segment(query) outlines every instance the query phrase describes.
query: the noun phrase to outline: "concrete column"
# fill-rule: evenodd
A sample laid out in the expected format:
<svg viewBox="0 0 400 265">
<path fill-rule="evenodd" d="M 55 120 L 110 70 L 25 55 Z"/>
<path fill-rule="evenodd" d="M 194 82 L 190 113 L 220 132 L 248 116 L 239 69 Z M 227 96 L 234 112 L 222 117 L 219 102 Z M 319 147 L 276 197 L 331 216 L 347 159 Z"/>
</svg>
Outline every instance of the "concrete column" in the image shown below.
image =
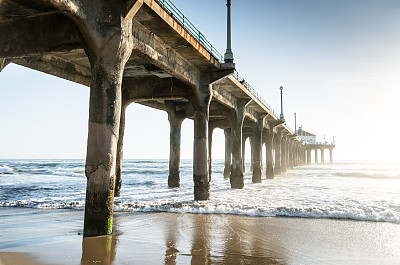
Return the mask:
<svg viewBox="0 0 400 265">
<path fill-rule="evenodd" d="M 208 142 L 209 144 L 209 157 L 208 161 L 209 165 L 209 179 L 211 182 L 212 168 L 212 144 L 213 132 L 215 128 L 210 121 L 209 126 Z"/>
<path fill-rule="evenodd" d="M 261 183 L 262 170 L 262 166 L 261 162 L 262 160 L 261 156 L 262 150 L 262 137 L 264 122 L 264 118 L 260 117 L 254 125 L 252 129 L 253 129 L 252 145 L 253 165 L 253 169 L 252 182 L 255 183 Z"/>
<path fill-rule="evenodd" d="M 286 157 L 287 157 L 286 151 L 287 147 L 286 138 L 287 140 L 287 134 L 286 132 L 282 134 L 281 143 L 281 172 L 286 172 L 286 167 L 287 167 L 286 163 L 287 159 Z"/>
<path fill-rule="evenodd" d="M 291 146 L 291 153 L 290 157 L 292 169 L 293 168 L 295 167 L 295 144 L 294 139 L 292 139 Z"/>
<path fill-rule="evenodd" d="M 274 137 L 275 155 L 275 163 L 274 174 L 277 175 L 281 174 L 281 147 L 282 129 L 280 128 L 278 128 L 276 133 Z"/>
<path fill-rule="evenodd" d="M 229 128 L 224 130 L 225 138 L 225 163 L 224 174 L 224 178 L 228 178 L 230 177 L 231 167 L 232 147 L 232 142 L 231 133 L 231 129 Z"/>
<path fill-rule="evenodd" d="M 324 148 L 321 148 L 321 164 L 324 164 Z"/>
<path fill-rule="evenodd" d="M 125 124 L 125 113 L 127 106 L 128 105 L 123 103 L 122 105 L 121 112 L 120 123 L 119 132 L 119 136 L 117 145 L 116 164 L 116 171 L 115 188 L 114 197 L 119 197 L 120 195 L 121 188 L 122 182 L 122 170 L 123 150 L 123 143 Z"/>
<path fill-rule="evenodd" d="M 199 88 L 195 94 L 196 98 L 193 103 L 194 109 L 194 136 L 193 159 L 193 169 L 194 191 L 194 200 L 209 200 L 209 162 L 208 137 L 209 107 L 211 99 L 211 89 L 209 76 L 207 75 L 202 77 L 201 83 Z"/>
<path fill-rule="evenodd" d="M 297 144 L 296 140 L 293 144 L 293 167 L 297 167 L 297 154 L 298 156 L 297 148 Z"/>
<path fill-rule="evenodd" d="M 232 129 L 231 134 L 232 132 L 232 163 L 230 179 L 231 187 L 240 189 L 244 187 L 243 171 L 243 167 L 242 169 L 243 164 L 242 153 L 242 131 L 244 116 L 245 107 L 248 102 L 247 100 L 238 100 L 237 107 L 232 113 L 231 117 Z"/>
<path fill-rule="evenodd" d="M 273 157 L 273 146 L 274 136 L 273 127 L 271 126 L 269 126 L 269 128 L 266 132 L 266 177 L 268 179 L 273 179 L 274 177 Z"/>
<path fill-rule="evenodd" d="M 315 162 L 317 165 L 318 161 L 318 149 L 315 149 Z"/>
<path fill-rule="evenodd" d="M 332 165 L 333 161 L 333 149 L 331 148 L 329 149 L 330 157 L 330 162 Z"/>
<path fill-rule="evenodd" d="M 250 171 L 253 172 L 254 158 L 254 141 L 253 137 L 248 138 L 250 139 L 251 156 Z"/>
<path fill-rule="evenodd" d="M 242 172 L 244 173 L 246 169 L 245 168 L 245 144 L 248 137 L 247 135 L 242 135 L 242 150 L 241 148 L 242 152 Z"/>
<path fill-rule="evenodd" d="M 289 135 L 287 136 L 286 145 L 286 168 L 288 169 L 292 169 L 291 161 L 290 156 L 291 158 L 291 136 Z"/>
<path fill-rule="evenodd" d="M 263 154 L 262 149 L 264 144 L 263 137 L 262 135 L 261 138 L 262 136 L 261 141 L 261 145 L 260 156 L 261 170 L 262 172 L 263 168 Z"/>
<path fill-rule="evenodd" d="M 117 146 L 120 123 L 122 102 L 121 89 L 122 78 L 125 65 L 131 54 L 132 48 L 132 20 L 124 20 L 124 10 L 118 5 L 113 6 L 107 5 L 96 5 L 89 9 L 83 6 L 76 16 L 77 25 L 81 32 L 82 38 L 85 43 L 85 50 L 90 62 L 91 72 L 89 118 L 86 162 L 85 173 L 87 180 L 87 184 L 85 205 L 84 236 L 98 236 L 112 233 L 114 192 L 115 184 Z M 76 13 L 76 9 L 72 10 L 63 10 L 67 13 Z M 105 23 L 108 27 L 102 27 Z M 85 11 L 90 9 L 90 13 Z"/>
<path fill-rule="evenodd" d="M 308 148 L 307 151 L 307 164 L 311 164 L 311 149 Z"/>
<path fill-rule="evenodd" d="M 9 62 L 9 61 L 3 58 L 0 58 L 0 73 L 5 67 L 6 66 L 7 66 Z"/>
<path fill-rule="evenodd" d="M 168 110 L 168 118 L 170 125 L 170 145 L 169 166 L 168 187 L 180 187 L 180 155 L 181 147 L 180 149 L 181 141 L 181 126 L 186 116 L 186 113 L 184 109 L 181 109 L 180 105 L 172 102 L 166 102 Z"/>
</svg>

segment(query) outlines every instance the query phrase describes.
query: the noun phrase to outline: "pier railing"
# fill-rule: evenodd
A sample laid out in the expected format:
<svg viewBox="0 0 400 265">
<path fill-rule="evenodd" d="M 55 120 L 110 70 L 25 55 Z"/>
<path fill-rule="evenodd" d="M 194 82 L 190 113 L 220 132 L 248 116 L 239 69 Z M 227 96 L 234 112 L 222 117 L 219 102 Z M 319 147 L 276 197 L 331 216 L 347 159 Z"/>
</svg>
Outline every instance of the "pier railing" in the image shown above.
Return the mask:
<svg viewBox="0 0 400 265">
<path fill-rule="evenodd" d="M 215 57 L 220 63 L 224 63 L 224 57 L 205 37 L 194 25 L 175 5 L 171 0 L 157 0 L 164 8 L 164 9 L 168 11 L 194 38 L 198 40 L 201 45 L 211 53 L 211 55 Z M 256 91 L 239 73 L 236 69 L 233 75 L 252 95 L 253 95 L 278 119 L 279 116 L 277 114 L 269 105 Z"/>
</svg>

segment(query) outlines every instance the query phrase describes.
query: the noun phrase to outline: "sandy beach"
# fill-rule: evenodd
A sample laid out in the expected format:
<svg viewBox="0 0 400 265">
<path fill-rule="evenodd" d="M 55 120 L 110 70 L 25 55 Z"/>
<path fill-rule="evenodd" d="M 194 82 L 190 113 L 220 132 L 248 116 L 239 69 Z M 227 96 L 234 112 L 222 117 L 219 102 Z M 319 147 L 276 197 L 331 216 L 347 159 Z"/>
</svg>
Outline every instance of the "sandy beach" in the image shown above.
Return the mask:
<svg viewBox="0 0 400 265">
<path fill-rule="evenodd" d="M 114 235 L 82 239 L 83 211 L 71 210 L 46 210 L 15 208 L 0 208 L 0 264 L 132 264 L 207 264 L 399 264 L 400 256 L 400 241 L 398 237 L 400 233 L 400 225 L 389 223 L 367 222 L 340 220 L 293 218 L 273 218 L 226 215 L 181 214 L 167 213 L 115 213 Z"/>
</svg>

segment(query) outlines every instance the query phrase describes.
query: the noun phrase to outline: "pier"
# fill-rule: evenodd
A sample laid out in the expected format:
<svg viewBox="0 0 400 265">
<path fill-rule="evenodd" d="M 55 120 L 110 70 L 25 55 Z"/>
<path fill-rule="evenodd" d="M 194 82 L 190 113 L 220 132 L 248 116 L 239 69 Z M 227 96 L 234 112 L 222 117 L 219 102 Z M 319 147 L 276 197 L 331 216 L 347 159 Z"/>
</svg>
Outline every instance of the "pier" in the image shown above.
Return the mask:
<svg viewBox="0 0 400 265">
<path fill-rule="evenodd" d="M 225 164 L 224 177 L 229 178 L 232 189 L 241 189 L 244 185 L 244 143 L 248 137 L 251 141 L 252 183 L 262 182 L 262 163 L 266 165 L 266 179 L 271 179 L 288 170 L 311 162 L 311 150 L 330 149 L 330 162 L 333 163 L 332 152 L 334 145 L 309 144 L 301 139 L 296 132 L 290 129 L 285 122 L 282 109 L 279 116 L 236 70 L 230 39 L 230 0 L 227 5 L 227 50 L 223 56 L 215 48 L 178 9 L 170 0 L 129 0 L 125 1 L 107 0 L 92 1 L 88 0 L 35 0 L 30 1 L 0 0 L 0 71 L 10 63 L 14 63 L 90 87 L 89 123 L 85 172 L 87 179 L 84 236 L 106 235 L 112 233 L 113 207 L 114 196 L 119 196 L 123 177 L 121 176 L 123 139 L 125 124 L 125 110 L 133 102 L 167 112 L 170 125 L 170 155 L 168 185 L 172 187 L 180 187 L 179 170 L 180 160 L 181 126 L 184 119 L 194 120 L 193 164 L 194 200 L 208 200 L 210 196 L 212 135 L 215 128 L 223 128 L 225 135 Z M 261 156 L 264 147 L 266 158 Z M 321 163 L 325 159 L 321 152 Z"/>
</svg>

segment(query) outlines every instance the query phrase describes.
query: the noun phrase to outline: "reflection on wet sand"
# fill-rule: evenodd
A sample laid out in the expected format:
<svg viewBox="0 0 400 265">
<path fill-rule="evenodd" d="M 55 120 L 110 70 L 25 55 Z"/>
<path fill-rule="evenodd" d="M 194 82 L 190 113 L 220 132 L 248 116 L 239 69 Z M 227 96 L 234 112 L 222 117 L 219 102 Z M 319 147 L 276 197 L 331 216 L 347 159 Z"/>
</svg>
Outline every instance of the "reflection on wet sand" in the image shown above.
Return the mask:
<svg viewBox="0 0 400 265">
<path fill-rule="evenodd" d="M 209 230 L 208 215 L 205 215 L 204 218 L 198 219 L 200 218 L 193 218 L 192 221 L 193 225 L 192 226 L 193 228 L 191 248 L 191 256 L 192 254 L 191 264 L 211 264 L 210 249 L 210 239 Z"/>
<path fill-rule="evenodd" d="M 82 243 L 82 252 L 81 265 L 94 264 L 94 263 L 107 264 L 112 264 L 115 260 L 116 255 L 117 237 L 112 235 L 107 236 L 89 237 L 83 238 Z"/>
<path fill-rule="evenodd" d="M 82 242 L 82 250 L 81 265 L 96 264 L 96 263 L 109 265 L 114 263 L 116 257 L 118 238 L 119 234 L 118 230 L 114 230 L 113 235 L 102 236 L 92 237 L 83 237 Z M 118 221 L 114 219 L 114 227 L 118 229 Z"/>
<path fill-rule="evenodd" d="M 166 235 L 167 233 L 166 240 L 166 248 L 164 263 L 167 264 L 176 264 L 176 259 L 179 252 L 177 248 L 177 232 L 178 234 L 177 226 L 177 222 L 167 222 L 166 227 Z"/>
<path fill-rule="evenodd" d="M 279 259 L 274 257 L 266 244 L 269 240 L 263 240 L 263 231 L 257 231 L 257 227 L 253 226 L 251 222 L 243 223 L 237 218 L 233 218 L 225 215 L 193 215 L 188 214 L 182 215 L 178 218 L 172 218 L 166 223 L 164 228 L 166 235 L 165 239 L 166 249 L 164 263 L 170 265 L 179 264 L 178 260 L 182 257 L 191 257 L 191 264 L 284 264 Z M 186 243 L 192 247 L 186 251 Z"/>
</svg>

